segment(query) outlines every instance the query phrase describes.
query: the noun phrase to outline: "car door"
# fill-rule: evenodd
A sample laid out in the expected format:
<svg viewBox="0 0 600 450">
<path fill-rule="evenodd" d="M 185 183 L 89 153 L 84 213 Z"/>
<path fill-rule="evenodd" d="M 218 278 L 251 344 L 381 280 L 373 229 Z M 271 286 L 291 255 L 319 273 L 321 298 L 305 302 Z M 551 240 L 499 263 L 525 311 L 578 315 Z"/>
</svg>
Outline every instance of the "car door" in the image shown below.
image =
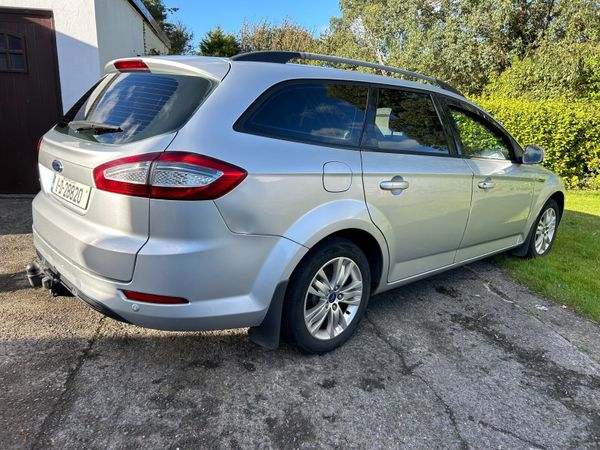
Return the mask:
<svg viewBox="0 0 600 450">
<path fill-rule="evenodd" d="M 455 261 L 460 262 L 514 246 L 524 240 L 526 222 L 530 212 L 534 181 L 530 172 L 517 161 L 517 144 L 503 129 L 490 118 L 469 104 L 451 100 L 446 102 L 446 112 L 457 139 L 457 145 L 459 152 L 473 171 L 473 194 L 468 224 Z"/>
<path fill-rule="evenodd" d="M 471 200 L 472 172 L 466 161 L 456 155 L 454 145 L 441 123 L 437 108 L 431 95 L 427 91 L 410 90 L 391 87 L 382 87 L 373 91 L 361 147 L 365 196 L 369 211 L 373 221 L 383 233 L 388 243 L 390 266 L 388 281 L 395 282 L 420 275 L 452 264 L 466 227 Z"/>
</svg>

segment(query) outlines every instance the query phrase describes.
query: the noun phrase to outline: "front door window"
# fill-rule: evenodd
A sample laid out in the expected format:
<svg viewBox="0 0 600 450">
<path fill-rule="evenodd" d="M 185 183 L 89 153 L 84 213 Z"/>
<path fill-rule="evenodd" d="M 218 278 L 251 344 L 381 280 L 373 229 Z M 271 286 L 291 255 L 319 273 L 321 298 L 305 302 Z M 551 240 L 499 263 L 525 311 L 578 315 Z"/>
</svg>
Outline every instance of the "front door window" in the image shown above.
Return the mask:
<svg viewBox="0 0 600 450">
<path fill-rule="evenodd" d="M 450 112 L 453 119 L 462 144 L 462 154 L 468 157 L 507 160 L 511 160 L 511 153 L 504 139 L 498 135 L 495 131 L 480 120 L 462 111 L 451 108 Z"/>
</svg>

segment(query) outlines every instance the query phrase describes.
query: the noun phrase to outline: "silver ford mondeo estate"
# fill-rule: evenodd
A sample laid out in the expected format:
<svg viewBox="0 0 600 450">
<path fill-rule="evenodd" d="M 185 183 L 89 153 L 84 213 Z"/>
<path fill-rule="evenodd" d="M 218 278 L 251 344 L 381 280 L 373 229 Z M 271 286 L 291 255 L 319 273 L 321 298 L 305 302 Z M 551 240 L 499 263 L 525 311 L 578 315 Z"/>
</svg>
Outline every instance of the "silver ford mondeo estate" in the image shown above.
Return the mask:
<svg viewBox="0 0 600 450">
<path fill-rule="evenodd" d="M 365 312 L 370 296 L 484 257 L 509 250 L 519 256 L 538 257 L 550 252 L 564 206 L 564 189 L 559 177 L 540 166 L 545 150 L 532 145 L 523 149 L 500 124 L 446 83 L 427 76 L 395 68 L 329 56 L 291 52 L 252 52 L 229 58 L 187 57 L 151 57 L 120 59 L 107 64 L 104 75 L 39 142 L 40 191 L 33 203 L 33 239 L 40 263 L 29 266 L 30 279 L 39 276 L 45 287 L 66 289 L 103 314 L 139 326 L 168 330 L 200 330 L 250 327 L 250 339 L 266 347 L 276 348 L 282 332 L 305 352 L 322 353 L 341 345 L 353 334 Z M 371 73 L 323 67 L 329 63 L 371 68 Z M 319 65 L 301 64 L 314 59 Z"/>
</svg>

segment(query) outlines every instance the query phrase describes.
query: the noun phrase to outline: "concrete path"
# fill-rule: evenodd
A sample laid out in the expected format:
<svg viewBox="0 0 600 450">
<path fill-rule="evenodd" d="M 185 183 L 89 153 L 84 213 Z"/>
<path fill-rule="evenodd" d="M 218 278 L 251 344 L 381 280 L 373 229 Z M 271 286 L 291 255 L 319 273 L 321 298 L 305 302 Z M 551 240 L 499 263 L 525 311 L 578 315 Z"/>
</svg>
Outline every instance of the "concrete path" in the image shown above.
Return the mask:
<svg viewBox="0 0 600 450">
<path fill-rule="evenodd" d="M 0 448 L 292 448 L 575 448 L 600 448 L 600 327 L 567 310 L 531 294 L 486 260 L 372 298 L 366 319 L 353 339 L 337 351 L 323 356 L 305 356 L 287 344 L 270 353 L 249 343 L 245 330 L 204 333 L 169 333 L 142 329 L 108 320 L 73 298 L 54 298 L 46 291 L 29 289 L 21 271 L 34 255 L 31 245 L 29 199 L 0 199 Z"/>
</svg>

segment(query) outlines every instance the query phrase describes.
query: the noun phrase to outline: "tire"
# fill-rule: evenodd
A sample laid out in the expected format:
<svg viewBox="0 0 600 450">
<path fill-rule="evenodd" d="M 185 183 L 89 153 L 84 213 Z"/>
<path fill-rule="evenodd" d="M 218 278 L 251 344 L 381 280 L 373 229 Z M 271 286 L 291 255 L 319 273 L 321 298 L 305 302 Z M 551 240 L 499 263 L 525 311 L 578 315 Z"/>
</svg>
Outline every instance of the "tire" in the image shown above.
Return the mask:
<svg viewBox="0 0 600 450">
<path fill-rule="evenodd" d="M 350 241 L 342 238 L 335 238 L 325 242 L 309 252 L 293 273 L 288 288 L 283 310 L 283 324 L 285 332 L 303 352 L 319 354 L 329 352 L 346 342 L 354 333 L 365 313 L 370 295 L 371 277 L 368 260 L 360 248 Z M 333 284 L 338 279 L 334 274 L 336 270 L 342 281 L 337 290 Z"/>
<path fill-rule="evenodd" d="M 550 251 L 553 245 L 561 218 L 561 213 L 557 203 L 554 199 L 549 199 L 544 206 L 533 224 L 528 237 L 526 252 L 524 256 L 529 259 L 542 257 L 547 255 Z M 544 236 L 543 245 L 540 245 L 540 234 Z M 553 217 L 553 226 L 551 224 Z M 546 230 L 545 232 L 541 230 Z"/>
</svg>

